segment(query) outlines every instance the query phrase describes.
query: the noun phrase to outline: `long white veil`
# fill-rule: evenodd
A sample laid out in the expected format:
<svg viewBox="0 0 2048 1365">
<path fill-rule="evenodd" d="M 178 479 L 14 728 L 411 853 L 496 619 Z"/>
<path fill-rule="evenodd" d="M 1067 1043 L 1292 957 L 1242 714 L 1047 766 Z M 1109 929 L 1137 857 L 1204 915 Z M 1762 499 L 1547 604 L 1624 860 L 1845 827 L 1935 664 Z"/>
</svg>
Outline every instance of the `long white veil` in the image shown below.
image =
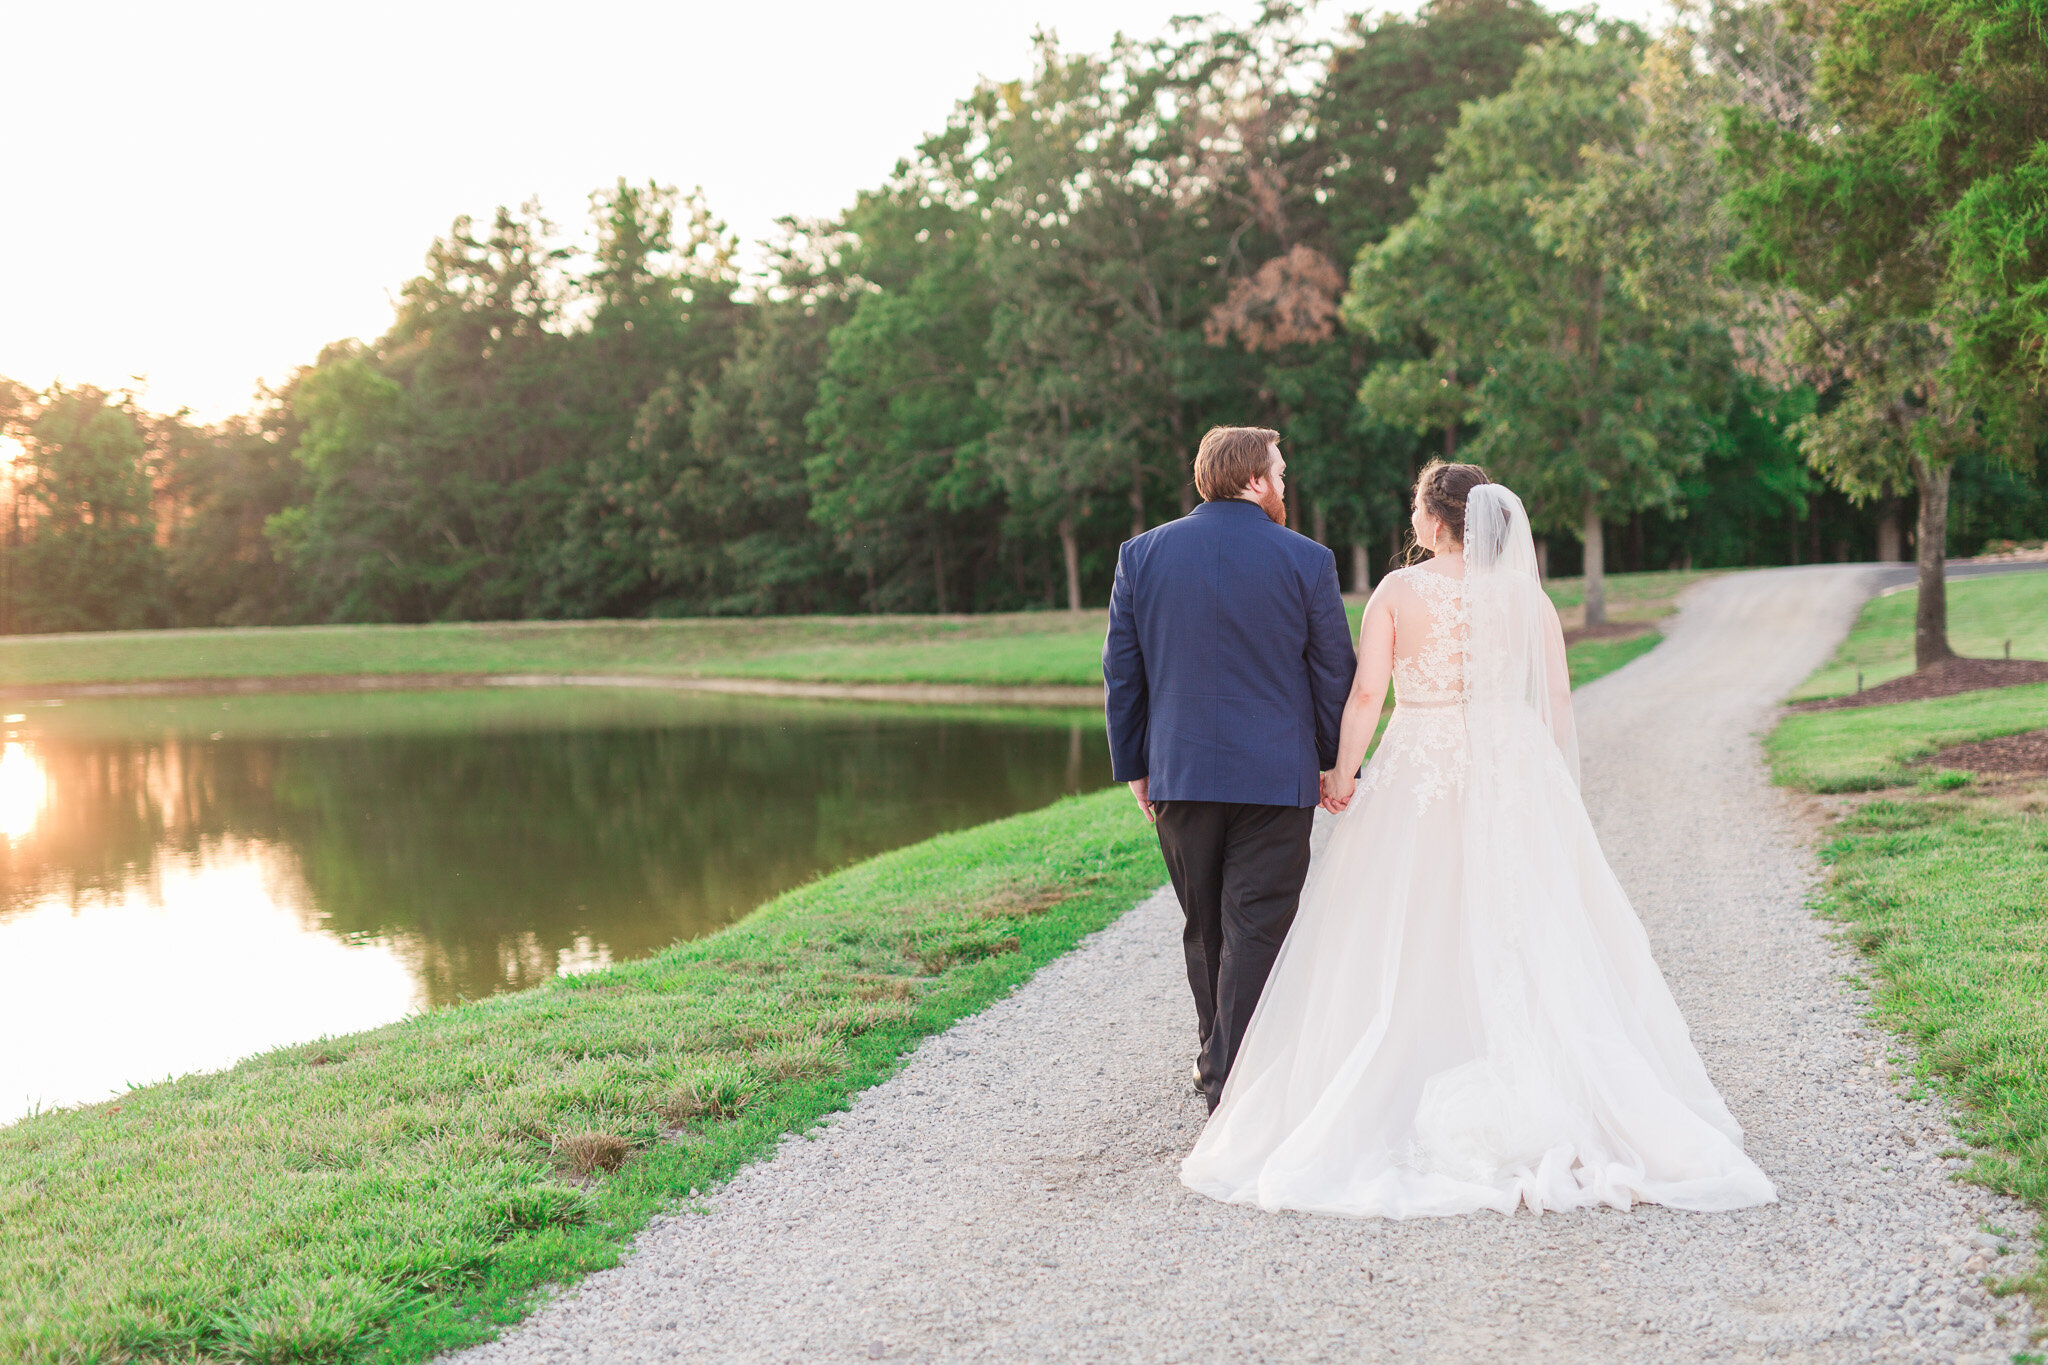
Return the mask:
<svg viewBox="0 0 2048 1365">
<path fill-rule="evenodd" d="M 1528 723 L 1527 711 L 1551 735 L 1575 783 L 1579 776 L 1579 764 L 1562 633 L 1555 613 L 1541 587 L 1530 524 L 1521 499 L 1504 485 L 1489 483 L 1474 487 L 1467 496 L 1465 523 L 1465 599 L 1469 615 L 1466 661 L 1468 715 L 1474 758 L 1507 753 L 1499 727 Z"/>
</svg>

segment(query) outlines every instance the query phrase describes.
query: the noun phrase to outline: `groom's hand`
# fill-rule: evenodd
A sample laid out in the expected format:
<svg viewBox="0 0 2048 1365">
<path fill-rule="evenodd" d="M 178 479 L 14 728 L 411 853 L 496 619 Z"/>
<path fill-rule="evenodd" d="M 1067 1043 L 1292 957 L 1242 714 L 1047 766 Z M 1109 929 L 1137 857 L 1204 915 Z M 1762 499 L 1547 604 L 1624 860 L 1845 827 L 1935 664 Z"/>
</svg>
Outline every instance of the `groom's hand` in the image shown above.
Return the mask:
<svg viewBox="0 0 2048 1365">
<path fill-rule="evenodd" d="M 1356 789 L 1356 777 L 1340 775 L 1333 770 L 1321 774 L 1320 782 L 1322 799 L 1320 803 L 1323 809 L 1333 814 L 1341 813 L 1349 804 Z"/>
<path fill-rule="evenodd" d="M 1149 796 L 1149 777 L 1134 780 L 1128 784 L 1133 795 L 1148 821 L 1156 824 L 1156 812 Z"/>
</svg>

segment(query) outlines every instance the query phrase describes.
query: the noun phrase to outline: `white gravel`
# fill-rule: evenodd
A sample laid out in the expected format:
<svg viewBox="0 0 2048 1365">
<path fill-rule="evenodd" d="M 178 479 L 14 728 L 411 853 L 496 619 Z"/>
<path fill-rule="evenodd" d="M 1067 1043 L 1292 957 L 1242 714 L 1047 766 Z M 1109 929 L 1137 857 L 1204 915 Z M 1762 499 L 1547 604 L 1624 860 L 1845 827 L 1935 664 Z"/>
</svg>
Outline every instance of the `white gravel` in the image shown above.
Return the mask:
<svg viewBox="0 0 2048 1365">
<path fill-rule="evenodd" d="M 1953 1133 L 1935 1105 L 1905 1101 L 1886 1061 L 1900 1046 L 1862 1020 L 1851 960 L 1803 907 L 1817 871 L 1798 809 L 1766 783 L 1755 741 L 1777 699 L 1820 662 L 1846 629 L 1876 576 L 1870 569 L 1808 568 L 1730 576 L 1697 588 L 1661 649 L 1579 694 L 1588 802 L 1710 1068 L 1784 1202 L 1731 1215 L 1636 1211 L 1385 1223 L 1266 1213 L 1215 1204 L 1182 1188 L 1176 1171 L 1203 1118 L 1185 1077 L 1195 1042 L 1170 891 L 1153 897 L 990 1010 L 927 1042 L 901 1072 L 810 1138 L 796 1138 L 705 1201 L 713 1212 L 657 1219 L 624 1262 L 549 1304 L 501 1342 L 462 1354 L 465 1365 L 550 1361 L 1033 1360 L 1087 1361 L 1662 1360 L 1994 1361 L 2030 1347 L 2028 1310 L 1981 1288 L 1983 1273 L 2018 1269 L 2031 1219 L 2014 1203 L 1951 1180 Z"/>
</svg>

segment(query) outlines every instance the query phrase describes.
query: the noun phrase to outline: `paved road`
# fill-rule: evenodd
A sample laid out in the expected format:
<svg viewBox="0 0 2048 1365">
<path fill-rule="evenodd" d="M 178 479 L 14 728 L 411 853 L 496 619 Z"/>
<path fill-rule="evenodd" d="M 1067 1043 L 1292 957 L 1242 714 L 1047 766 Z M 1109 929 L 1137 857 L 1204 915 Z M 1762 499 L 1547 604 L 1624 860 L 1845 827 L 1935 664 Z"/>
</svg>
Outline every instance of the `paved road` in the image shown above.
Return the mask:
<svg viewBox="0 0 2048 1365">
<path fill-rule="evenodd" d="M 1588 802 L 1712 1072 L 1783 1197 L 1779 1205 L 1722 1216 L 1638 1210 L 1392 1223 L 1270 1214 L 1213 1204 L 1180 1186 L 1176 1170 L 1202 1119 L 1184 1078 L 1193 1039 L 1170 897 L 1152 898 L 994 1008 L 926 1044 L 906 1067 L 814 1139 L 796 1139 L 710 1199 L 714 1212 L 658 1220 L 627 1262 L 545 1308 L 506 1341 L 465 1355 L 466 1365 L 543 1361 L 991 1360 L 996 1361 L 1993 1360 L 2025 1345 L 2023 1322 L 2003 1322 L 1964 1265 L 1982 1225 L 2029 1226 L 2012 1205 L 1951 1181 L 1939 1153 L 1951 1140 L 1937 1111 L 1901 1100 L 1884 1077 L 1887 1041 L 1862 1024 L 1843 958 L 1802 906 L 1815 874 L 1795 808 L 1766 784 L 1754 739 L 1778 699 L 1826 657 L 1884 571 L 1873 568 L 1814 567 L 1729 576 L 1696 589 L 1660 649 L 1579 694 Z"/>
</svg>

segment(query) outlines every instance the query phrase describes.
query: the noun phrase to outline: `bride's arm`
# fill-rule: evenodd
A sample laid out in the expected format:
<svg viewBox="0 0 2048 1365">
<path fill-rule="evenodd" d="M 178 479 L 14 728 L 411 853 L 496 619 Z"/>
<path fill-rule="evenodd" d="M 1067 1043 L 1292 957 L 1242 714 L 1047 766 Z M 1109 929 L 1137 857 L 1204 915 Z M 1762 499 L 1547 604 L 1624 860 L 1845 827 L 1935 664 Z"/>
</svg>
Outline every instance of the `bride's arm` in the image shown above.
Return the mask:
<svg viewBox="0 0 2048 1365">
<path fill-rule="evenodd" d="M 1340 812 L 1348 803 L 1355 788 L 1357 776 L 1377 726 L 1391 675 L 1393 659 L 1394 625 L 1389 583 L 1384 580 L 1367 605 L 1361 628 L 1357 669 L 1342 715 L 1337 762 L 1323 780 L 1324 808 Z"/>
</svg>

